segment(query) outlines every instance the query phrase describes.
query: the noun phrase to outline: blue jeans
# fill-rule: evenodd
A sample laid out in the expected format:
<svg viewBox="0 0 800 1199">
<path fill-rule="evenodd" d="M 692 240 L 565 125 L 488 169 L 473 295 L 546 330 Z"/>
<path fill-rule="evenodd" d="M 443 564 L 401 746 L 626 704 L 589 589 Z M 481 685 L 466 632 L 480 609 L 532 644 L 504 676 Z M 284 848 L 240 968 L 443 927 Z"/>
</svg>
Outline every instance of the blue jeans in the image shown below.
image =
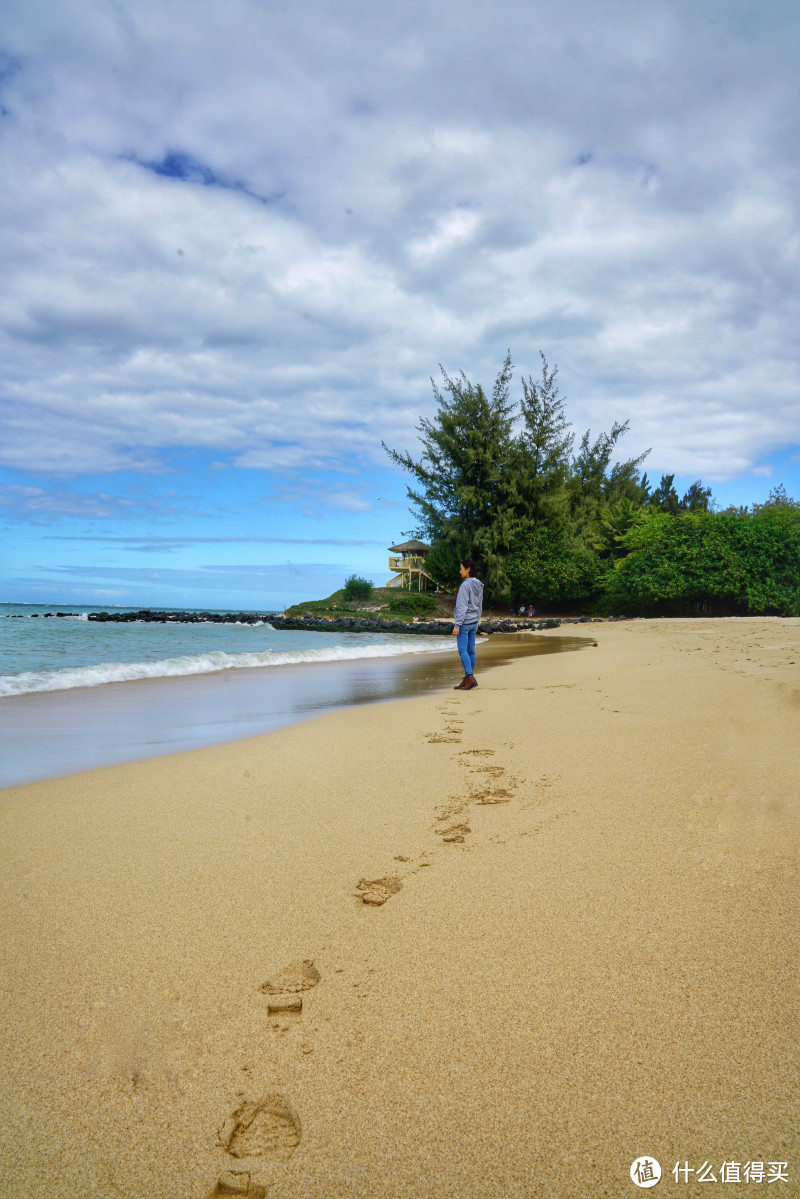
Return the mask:
<svg viewBox="0 0 800 1199">
<path fill-rule="evenodd" d="M 457 635 L 457 648 L 466 675 L 474 674 L 475 664 L 475 640 L 478 624 L 461 626 Z"/>
</svg>

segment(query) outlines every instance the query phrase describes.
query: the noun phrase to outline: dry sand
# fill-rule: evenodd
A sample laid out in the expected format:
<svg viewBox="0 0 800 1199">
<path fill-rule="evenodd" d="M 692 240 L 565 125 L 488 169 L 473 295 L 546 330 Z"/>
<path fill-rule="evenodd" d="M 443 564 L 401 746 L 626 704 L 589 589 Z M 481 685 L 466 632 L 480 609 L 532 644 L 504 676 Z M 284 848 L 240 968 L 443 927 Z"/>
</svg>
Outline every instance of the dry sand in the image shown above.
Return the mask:
<svg viewBox="0 0 800 1199">
<path fill-rule="evenodd" d="M 24 1199 L 196 1199 L 235 1193 L 279 1199 L 560 1197 L 634 1194 L 629 1165 L 639 1154 L 657 1157 L 665 1173 L 654 1194 L 800 1194 L 797 1146 L 798 720 L 800 713 L 800 620 L 637 621 L 593 626 L 598 648 L 520 660 L 480 675 L 480 687 L 339 712 L 251 740 L 2 791 L 3 1105 L 0 1123 L 0 1195 Z M 764 1183 L 720 1183 L 721 1163 L 764 1161 Z M 670 1172 L 678 1159 L 696 1170 L 709 1161 L 718 1183 L 676 1182 Z M 766 1183 L 773 1161 L 787 1161 L 788 1182 Z"/>
</svg>

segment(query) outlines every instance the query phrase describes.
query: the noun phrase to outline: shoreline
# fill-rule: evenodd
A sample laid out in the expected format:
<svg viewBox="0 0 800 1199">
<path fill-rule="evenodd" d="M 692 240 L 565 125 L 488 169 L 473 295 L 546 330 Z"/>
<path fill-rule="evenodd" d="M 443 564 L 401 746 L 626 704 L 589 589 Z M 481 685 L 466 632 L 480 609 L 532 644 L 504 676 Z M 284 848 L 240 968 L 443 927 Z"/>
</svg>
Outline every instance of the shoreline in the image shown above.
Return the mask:
<svg viewBox="0 0 800 1199">
<path fill-rule="evenodd" d="M 235 1193 L 272 1199 L 556 1199 L 627 1194 L 632 1160 L 645 1153 L 662 1163 L 661 1189 L 702 1197 L 705 1184 L 672 1180 L 673 1165 L 759 1161 L 788 1163 L 776 1194 L 796 1194 L 800 1180 L 796 1039 L 800 818 L 796 734 L 800 695 L 800 619 L 708 619 L 595 626 L 598 649 L 516 658 L 490 670 L 476 692 L 441 691 L 328 712 L 318 719 L 241 741 L 1 791 L 2 1034 L 7 1075 L 0 1111 L 0 1178 L 8 1196 L 201 1199 Z M 300 1013 L 268 1011 L 273 994 L 303 1005 Z M 388 893 L 378 907 L 363 901 L 368 891 Z M 752 1195 L 753 1186 L 732 1184 L 725 1194 Z"/>
<path fill-rule="evenodd" d="M 74 774 L 81 771 L 234 741 L 275 730 L 335 709 L 429 692 L 444 685 L 451 674 L 457 680 L 459 668 L 454 649 L 317 662 L 285 664 L 105 683 L 92 687 L 24 693 L 0 698 L 0 788 Z M 479 647 L 483 668 L 512 657 L 584 647 L 588 640 L 574 636 L 547 638 L 531 634 L 495 635 Z"/>
</svg>

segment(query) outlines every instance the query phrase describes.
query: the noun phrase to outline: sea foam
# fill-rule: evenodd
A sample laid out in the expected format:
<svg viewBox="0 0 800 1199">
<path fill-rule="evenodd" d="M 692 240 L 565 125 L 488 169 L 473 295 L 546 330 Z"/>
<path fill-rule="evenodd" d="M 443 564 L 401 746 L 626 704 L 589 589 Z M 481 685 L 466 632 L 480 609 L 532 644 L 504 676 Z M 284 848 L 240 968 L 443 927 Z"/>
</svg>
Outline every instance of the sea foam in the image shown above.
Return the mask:
<svg viewBox="0 0 800 1199">
<path fill-rule="evenodd" d="M 51 671 L 29 672 L 0 676 L 0 697 L 37 692 L 66 690 L 74 688 L 101 686 L 108 683 L 206 674 L 235 669 L 258 668 L 307 663 L 318 663 L 436 652 L 451 651 L 453 647 L 451 638 L 427 636 L 418 640 L 406 635 L 401 641 L 381 644 L 365 644 L 283 652 L 267 651 L 232 654 L 221 651 L 175 657 L 149 662 L 113 662 Z"/>
</svg>

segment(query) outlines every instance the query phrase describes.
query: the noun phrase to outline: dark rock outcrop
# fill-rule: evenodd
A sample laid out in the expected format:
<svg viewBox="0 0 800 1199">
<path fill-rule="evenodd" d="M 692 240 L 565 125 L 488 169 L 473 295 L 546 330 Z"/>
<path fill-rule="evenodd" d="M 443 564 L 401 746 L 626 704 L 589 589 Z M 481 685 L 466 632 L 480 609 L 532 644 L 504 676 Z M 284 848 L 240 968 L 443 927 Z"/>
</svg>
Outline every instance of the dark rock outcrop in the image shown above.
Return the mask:
<svg viewBox="0 0 800 1199">
<path fill-rule="evenodd" d="M 268 622 L 277 630 L 333 632 L 339 631 L 440 636 L 449 636 L 452 632 L 452 620 L 406 621 L 363 616 L 328 618 L 317 616 L 289 617 L 274 613 L 221 613 L 149 610 L 109 613 L 104 611 L 87 615 L 89 621 L 123 623 L 135 622 L 158 623 L 212 623 L 223 624 Z M 480 634 L 509 633 L 557 628 L 563 623 L 559 617 L 539 620 L 504 618 L 482 620 L 478 630 Z"/>
<path fill-rule="evenodd" d="M 255 624 L 267 621 L 271 622 L 276 618 L 276 614 L 268 613 L 262 614 L 250 612 L 230 613 L 148 610 L 109 613 L 104 611 L 88 614 L 88 621 L 123 623 L 139 622 L 152 623 L 204 623 L 233 624 L 238 623 Z"/>
</svg>

